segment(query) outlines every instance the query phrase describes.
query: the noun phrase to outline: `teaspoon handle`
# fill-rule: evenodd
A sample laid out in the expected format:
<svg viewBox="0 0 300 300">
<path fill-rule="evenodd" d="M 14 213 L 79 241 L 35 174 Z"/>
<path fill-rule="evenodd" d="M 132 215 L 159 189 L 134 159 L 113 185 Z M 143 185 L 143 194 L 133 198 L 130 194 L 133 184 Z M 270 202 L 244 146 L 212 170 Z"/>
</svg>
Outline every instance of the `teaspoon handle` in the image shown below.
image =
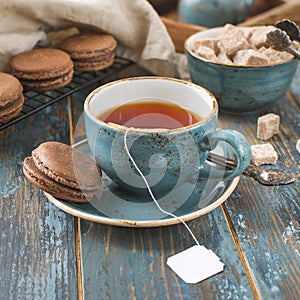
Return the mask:
<svg viewBox="0 0 300 300">
<path fill-rule="evenodd" d="M 243 173 L 245 175 L 253 178 L 259 182 L 264 185 L 272 185 L 289 184 L 295 181 L 294 177 L 286 174 L 282 171 L 273 169 L 267 169 L 250 163 L 244 170 Z M 219 155 L 214 153 L 209 153 L 207 159 L 209 161 L 224 167 L 227 168 L 234 169 L 236 166 L 236 162 L 233 160 Z"/>
<path fill-rule="evenodd" d="M 207 159 L 212 162 L 217 164 L 220 166 L 227 168 L 233 169 L 236 167 L 236 163 L 234 160 L 220 156 L 220 155 L 213 153 L 209 153 Z M 243 173 L 244 175 L 252 177 L 255 179 L 258 179 L 257 173 L 258 167 L 252 164 L 250 164 L 244 169 Z"/>
<path fill-rule="evenodd" d="M 300 60 L 300 53 L 298 51 L 291 47 L 287 47 L 286 49 L 289 53 L 293 55 L 298 59 Z"/>
</svg>

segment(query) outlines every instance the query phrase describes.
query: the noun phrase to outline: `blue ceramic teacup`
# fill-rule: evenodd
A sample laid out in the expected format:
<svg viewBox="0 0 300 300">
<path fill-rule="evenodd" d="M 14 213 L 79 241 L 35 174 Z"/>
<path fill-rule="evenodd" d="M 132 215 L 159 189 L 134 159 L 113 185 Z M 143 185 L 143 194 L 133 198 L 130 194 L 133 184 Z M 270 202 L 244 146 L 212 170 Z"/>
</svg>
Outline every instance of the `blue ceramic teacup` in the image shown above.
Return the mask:
<svg viewBox="0 0 300 300">
<path fill-rule="evenodd" d="M 108 83 L 98 88 L 88 95 L 84 105 L 85 123 L 88 143 L 96 161 L 104 172 L 125 191 L 136 194 L 148 193 L 145 183 L 130 160 L 125 150 L 125 141 L 130 153 L 136 164 L 146 178 L 154 194 L 158 197 L 168 194 L 173 188 L 195 177 L 195 172 L 199 172 L 207 157 L 209 151 L 215 148 L 219 141 L 224 141 L 220 144 L 230 145 L 237 158 L 237 167 L 233 170 L 225 170 L 222 178 L 230 179 L 240 175 L 249 163 L 251 157 L 250 146 L 245 137 L 237 131 L 231 130 L 216 130 L 218 107 L 216 99 L 209 91 L 195 84 L 171 78 L 151 77 L 138 77 L 124 79 Z M 148 100 L 155 99 L 163 102 L 174 103 L 200 116 L 201 120 L 191 125 L 183 126 L 173 129 L 155 128 L 151 129 L 141 128 L 127 128 L 126 124 L 120 125 L 103 121 L 98 118 L 102 113 L 116 108 L 126 103 Z M 209 176 L 209 173 L 202 172 L 202 176 Z"/>
</svg>

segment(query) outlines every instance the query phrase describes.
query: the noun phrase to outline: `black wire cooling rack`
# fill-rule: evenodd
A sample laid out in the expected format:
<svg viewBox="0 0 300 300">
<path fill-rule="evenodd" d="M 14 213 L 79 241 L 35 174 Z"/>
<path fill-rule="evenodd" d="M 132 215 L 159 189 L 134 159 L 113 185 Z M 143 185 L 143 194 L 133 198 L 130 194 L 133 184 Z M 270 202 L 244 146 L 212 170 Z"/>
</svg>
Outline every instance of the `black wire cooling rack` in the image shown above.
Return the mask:
<svg viewBox="0 0 300 300">
<path fill-rule="evenodd" d="M 134 64 L 134 62 L 120 57 L 116 57 L 113 64 L 109 67 L 103 70 L 95 72 L 75 72 L 71 83 L 66 86 L 52 91 L 40 92 L 36 92 L 30 91 L 24 92 L 24 102 L 22 110 L 20 114 L 15 118 L 7 122 L 3 123 L 0 122 L 0 131 L 34 114 L 48 106 L 53 104 L 95 83 L 100 83 L 104 81 L 111 76 L 115 75 L 120 72 L 124 70 L 128 67 Z"/>
</svg>

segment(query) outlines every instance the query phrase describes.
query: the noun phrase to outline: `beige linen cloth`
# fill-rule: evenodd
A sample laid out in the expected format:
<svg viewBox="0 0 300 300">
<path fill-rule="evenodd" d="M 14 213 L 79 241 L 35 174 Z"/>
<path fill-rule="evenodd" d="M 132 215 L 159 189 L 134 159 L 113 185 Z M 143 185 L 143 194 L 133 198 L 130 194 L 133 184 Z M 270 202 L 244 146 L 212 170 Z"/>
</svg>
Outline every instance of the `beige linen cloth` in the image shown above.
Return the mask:
<svg viewBox="0 0 300 300">
<path fill-rule="evenodd" d="M 148 1 L 144 0 L 8 0 L 0 0 L 0 71 L 9 71 L 9 61 L 12 55 L 31 49 L 40 44 L 44 46 L 49 45 L 49 32 L 64 30 L 74 26 L 80 30 L 89 28 L 103 31 L 114 35 L 118 42 L 116 54 L 125 58 L 131 59 L 157 75 L 177 77 L 176 55 L 173 43 L 158 15 Z"/>
</svg>

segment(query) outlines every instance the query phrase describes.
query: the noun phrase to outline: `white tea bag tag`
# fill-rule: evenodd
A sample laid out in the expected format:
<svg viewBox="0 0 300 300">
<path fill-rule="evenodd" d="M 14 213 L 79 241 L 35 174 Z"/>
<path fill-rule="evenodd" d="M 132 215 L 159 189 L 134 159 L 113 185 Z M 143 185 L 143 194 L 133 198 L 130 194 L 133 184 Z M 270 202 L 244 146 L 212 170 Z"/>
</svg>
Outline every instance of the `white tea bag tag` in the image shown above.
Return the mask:
<svg viewBox="0 0 300 300">
<path fill-rule="evenodd" d="M 209 250 L 203 246 L 196 245 L 183 251 L 168 258 L 167 264 L 179 277 L 187 283 L 191 283 L 195 284 L 216 274 L 224 270 L 224 264 L 221 262 L 219 257 L 211 250 Z"/>
</svg>

